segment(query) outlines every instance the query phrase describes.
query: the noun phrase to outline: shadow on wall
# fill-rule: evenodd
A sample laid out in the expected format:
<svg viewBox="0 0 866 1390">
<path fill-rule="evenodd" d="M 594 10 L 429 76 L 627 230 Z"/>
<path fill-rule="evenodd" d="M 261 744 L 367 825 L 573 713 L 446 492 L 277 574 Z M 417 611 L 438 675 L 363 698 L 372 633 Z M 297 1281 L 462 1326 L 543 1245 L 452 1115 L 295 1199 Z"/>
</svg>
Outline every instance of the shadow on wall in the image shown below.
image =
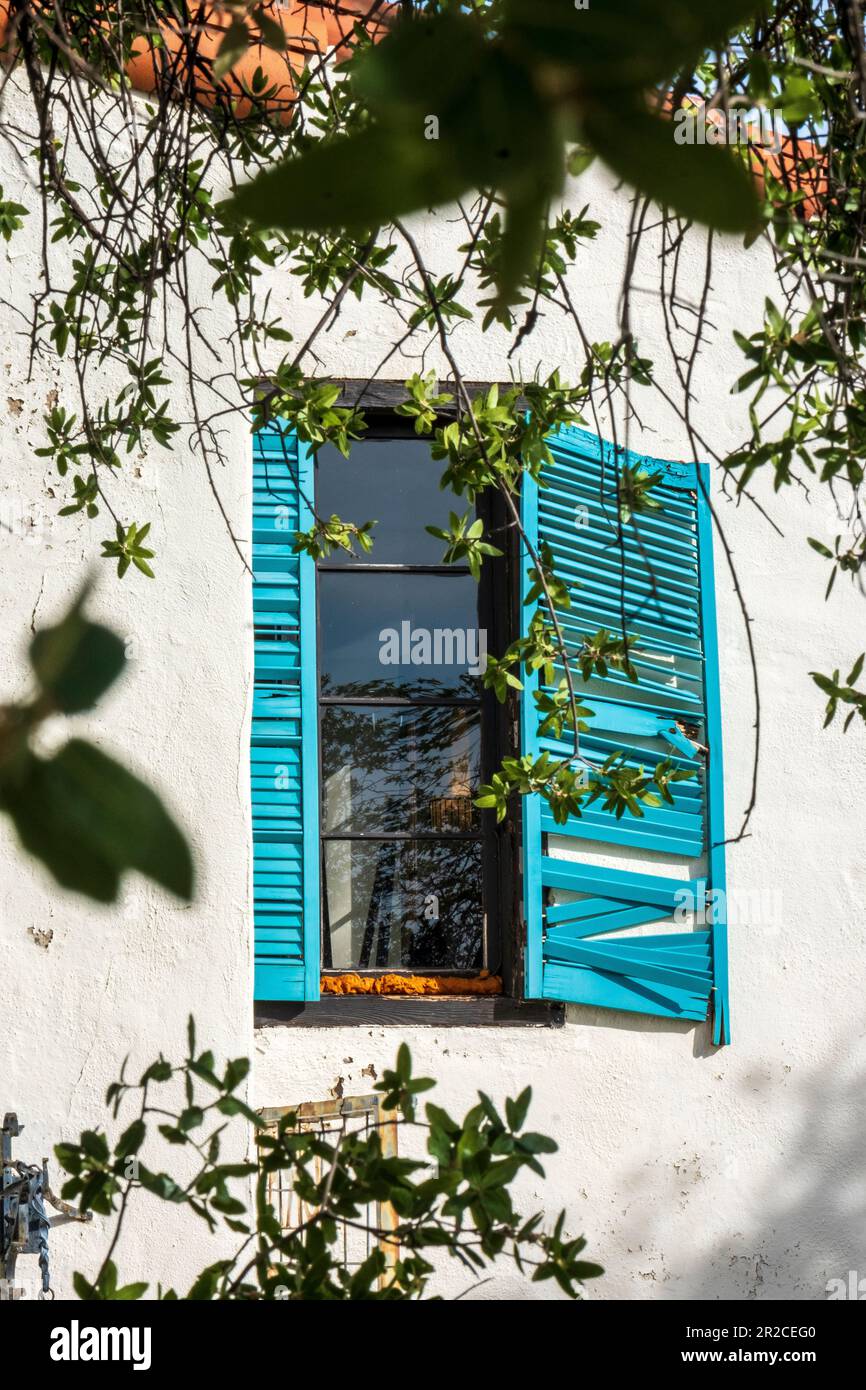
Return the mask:
<svg viewBox="0 0 866 1390">
<path fill-rule="evenodd" d="M 832 1280 L 845 1295 L 862 1280 L 862 1296 L 866 1301 L 866 1029 L 861 1025 L 790 1048 L 782 1038 L 752 1059 L 707 1045 L 708 1028 L 694 1026 L 694 1069 L 679 1095 L 675 1089 L 682 1069 L 665 1068 L 646 1091 L 625 1062 L 600 1109 L 589 1107 L 563 1143 L 563 1154 L 587 1190 L 582 1204 L 565 1170 L 557 1171 L 538 1206 L 567 1206 L 570 1233 L 587 1235 L 590 1255 L 604 1265 L 607 1274 L 587 1287 L 588 1300 L 825 1301 Z M 443 1292 L 471 1300 L 548 1300 L 563 1297 L 550 1283 L 532 1284 L 503 1269 L 479 1285 L 451 1277 Z M 583 1025 L 632 1031 L 635 1024 L 625 1015 L 580 1009 Z M 688 1033 L 690 1026 L 653 1019 L 658 1032 Z M 825 1060 L 818 1066 L 803 1054 L 819 1047 Z M 637 1085 L 644 1102 L 635 1106 Z"/>
<path fill-rule="evenodd" d="M 833 1051 L 838 1060 L 813 1070 L 776 1059 L 739 1075 L 732 1071 L 724 1081 L 731 1104 L 713 1128 L 717 1136 L 708 1153 L 705 1139 L 687 1139 L 667 1194 L 659 1192 L 657 1171 L 651 1178 L 644 1167 L 628 1177 L 627 1229 L 620 1228 L 618 1246 L 626 1235 L 630 1270 L 619 1269 L 630 1280 L 630 1293 L 617 1278 L 617 1292 L 599 1287 L 595 1296 L 708 1300 L 826 1300 L 829 1281 L 838 1280 L 835 1296 L 852 1297 L 848 1290 L 862 1280 L 862 1297 L 866 1298 L 866 1059 L 862 1032 L 848 1034 Z M 606 1264 L 614 1279 L 617 1260 L 611 1247 Z M 690 1246 L 701 1252 L 683 1260 L 682 1251 Z M 688 1115 L 681 1130 L 688 1137 Z M 706 1116 L 699 1127 L 707 1134 Z"/>
</svg>

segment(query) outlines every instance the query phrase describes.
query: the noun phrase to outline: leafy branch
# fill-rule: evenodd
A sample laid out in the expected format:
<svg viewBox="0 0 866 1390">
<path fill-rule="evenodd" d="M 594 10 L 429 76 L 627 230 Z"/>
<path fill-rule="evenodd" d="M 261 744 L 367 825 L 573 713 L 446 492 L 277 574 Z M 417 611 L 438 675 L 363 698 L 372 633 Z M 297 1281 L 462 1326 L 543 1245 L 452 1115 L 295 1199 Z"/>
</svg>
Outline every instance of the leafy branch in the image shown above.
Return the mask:
<svg viewBox="0 0 866 1390">
<path fill-rule="evenodd" d="M 112 1142 L 102 1130 L 84 1130 L 77 1143 L 58 1144 L 55 1153 L 69 1175 L 62 1197 L 114 1221 L 111 1243 L 94 1277 L 75 1274 L 75 1292 L 85 1301 L 136 1300 L 149 1290 L 144 1280 L 120 1285 L 114 1255 L 129 1207 L 142 1191 L 176 1208 L 186 1208 L 214 1234 L 226 1230 L 238 1238 L 235 1251 L 202 1269 L 186 1293 L 160 1289 L 158 1297 L 168 1300 L 424 1300 L 434 1268 L 431 1256 L 448 1255 L 474 1280 L 501 1257 L 537 1283 L 553 1279 L 570 1298 L 580 1297 L 585 1282 L 603 1274 L 601 1266 L 584 1259 L 585 1239 L 567 1236 L 563 1211 L 548 1229 L 540 1212 L 524 1219 L 515 1208 L 511 1188 L 523 1171 L 545 1177 L 540 1157 L 557 1151 L 552 1139 L 526 1128 L 532 1090 L 505 1101 L 504 1116 L 485 1093 L 460 1121 L 430 1101 L 419 1116 L 419 1097 L 435 1087 L 433 1079 L 414 1076 L 410 1051 L 404 1043 L 376 1087 L 384 1120 L 362 1132 L 350 1129 L 346 1116 L 329 1136 L 304 1126 L 297 1111 L 289 1111 L 270 1127 L 238 1095 L 250 1067 L 245 1057 L 218 1068 L 212 1051 L 197 1051 L 194 1021 L 189 1019 L 187 1057 L 177 1065 L 160 1055 L 134 1083 L 126 1078 L 126 1063 L 105 1097 L 116 1121 L 122 1107 L 132 1104 L 135 1116 Z M 155 1132 L 191 1159 L 190 1175 L 183 1180 L 146 1165 L 140 1155 L 155 1141 Z M 394 1120 L 398 1129 L 422 1133 L 429 1157 L 426 1161 L 385 1151 L 380 1128 Z M 346 1231 L 361 1231 L 373 1247 L 358 1267 L 350 1266 L 343 1249 Z M 285 1226 L 270 1194 L 290 1189 L 304 1218 Z M 256 1161 L 225 1161 L 225 1146 L 237 1150 L 237 1125 L 244 1126 L 256 1149 Z M 376 1213 L 390 1209 L 393 1218 L 383 1225 Z M 171 1106 L 179 1088 L 183 1103 Z"/>
<path fill-rule="evenodd" d="M 854 687 L 863 670 L 865 654 L 860 654 L 844 682 L 840 681 L 840 673 L 837 668 L 831 677 L 815 672 L 810 673 L 818 688 L 829 697 L 825 713 L 824 727 L 828 726 L 835 717 L 839 703 L 852 706 L 845 720 L 843 731 L 846 732 L 857 715 L 866 723 L 866 692 L 859 692 Z"/>
</svg>

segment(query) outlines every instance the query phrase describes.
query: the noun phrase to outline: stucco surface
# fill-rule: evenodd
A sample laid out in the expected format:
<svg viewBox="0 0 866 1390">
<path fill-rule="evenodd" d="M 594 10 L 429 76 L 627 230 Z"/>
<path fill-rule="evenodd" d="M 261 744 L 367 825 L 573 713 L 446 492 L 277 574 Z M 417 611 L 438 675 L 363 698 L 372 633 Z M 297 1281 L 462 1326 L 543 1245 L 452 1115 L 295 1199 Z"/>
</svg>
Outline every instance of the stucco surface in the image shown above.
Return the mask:
<svg viewBox="0 0 866 1390">
<path fill-rule="evenodd" d="M 752 504 L 718 500 L 753 623 L 762 680 L 760 796 L 747 839 L 729 849 L 730 888 L 757 904 L 731 931 L 732 1047 L 714 1051 L 706 1028 L 572 1009 L 565 1029 L 406 1029 L 419 1071 L 434 1074 L 450 1111 L 469 1105 L 479 1085 L 496 1097 L 534 1086 L 533 1125 L 559 1139 L 546 1180 L 522 1188 L 526 1209 L 567 1207 L 571 1231 L 583 1231 L 609 1274 L 590 1291 L 593 1298 L 823 1298 L 826 1280 L 866 1266 L 862 1137 L 866 1123 L 862 733 L 821 730 L 821 700 L 806 672 L 847 665 L 863 646 L 863 607 L 847 583 L 824 605 L 825 568 L 803 539 L 839 531 L 829 499 L 791 489 L 777 497 L 760 479 L 754 488 L 785 534 L 776 535 Z M 163 1050 L 180 1054 L 187 1013 L 195 1012 L 200 1037 L 220 1055 L 254 1055 L 251 1100 L 265 1106 L 364 1092 L 393 1056 L 401 1036 L 388 1029 L 253 1030 L 247 745 L 252 656 L 250 585 L 225 531 L 202 465 L 184 431 L 173 450 L 133 454 L 115 496 L 133 520 L 152 519 L 158 578 L 116 580 L 103 561 L 92 607 L 130 641 L 131 668 L 97 713 L 73 724 L 160 785 L 190 832 L 200 865 L 200 893 L 187 908 L 137 879 L 116 908 L 102 909 L 60 892 L 19 852 L 9 826 L 0 821 L 4 1036 L 0 1109 L 17 1109 L 27 1126 L 18 1151 L 32 1160 L 102 1117 L 102 1094 L 128 1052 L 134 1072 Z M 32 450 L 44 443 L 41 418 L 50 394 L 75 409 L 70 372 L 37 360 L 28 381 L 24 323 L 8 308 L 0 318 L 0 504 L 3 508 L 0 679 L 3 697 L 23 692 L 29 630 L 59 614 L 109 526 L 56 517 L 62 487 Z M 743 400 L 727 392 L 741 365 L 730 330 L 755 328 L 772 281 L 766 253 L 717 240 L 709 312 L 713 328 L 696 370 L 694 419 L 719 449 L 738 443 L 747 427 Z M 592 338 L 613 339 L 629 203 L 592 169 L 568 199 L 605 224 L 570 275 L 570 290 Z M 737 831 L 748 797 L 755 716 L 742 621 L 721 552 L 717 558 L 729 834 Z M 181 1287 L 218 1249 L 202 1229 L 144 1199 L 131 1216 L 119 1253 L 122 1277 L 160 1276 Z M 323 372 L 366 378 L 390 348 L 393 321 L 349 301 L 323 348 Z M 659 265 L 651 238 L 638 263 L 631 317 L 643 353 L 656 359 L 661 384 L 676 392 L 653 294 Z M 658 393 L 637 388 L 629 444 L 664 458 L 686 457 L 684 430 Z M 239 536 L 248 537 L 250 462 L 247 428 L 236 419 L 222 436 L 227 462 L 215 482 Z M 551 308 L 511 361 L 512 368 L 571 371 L 576 340 L 565 316 Z M 105 1222 L 58 1231 L 52 1241 L 58 1293 L 69 1296 L 72 1269 L 94 1267 L 106 1243 Z M 454 340 L 459 362 L 475 380 L 507 376 L 509 337 L 461 325 Z M 3 297 L 23 310 L 38 269 L 33 225 L 0 252 Z M 272 307 L 300 341 L 321 309 L 286 274 L 274 280 Z M 464 233 L 448 213 L 415 220 L 433 270 L 444 274 Z M 443 364 L 433 344 L 388 366 L 391 378 Z M 698 245 L 682 269 L 684 298 L 697 299 L 704 257 Z M 6 196 L 34 205 L 19 166 L 0 167 Z M 506 1271 L 476 1297 L 513 1297 L 518 1287 Z M 447 1293 L 466 1286 L 457 1268 L 442 1272 Z M 210 309 L 210 340 L 217 344 L 228 325 Z M 548 1295 L 548 1288 L 519 1286 L 520 1297 Z M 189 418 L 189 404 L 178 387 L 177 414 Z"/>
</svg>

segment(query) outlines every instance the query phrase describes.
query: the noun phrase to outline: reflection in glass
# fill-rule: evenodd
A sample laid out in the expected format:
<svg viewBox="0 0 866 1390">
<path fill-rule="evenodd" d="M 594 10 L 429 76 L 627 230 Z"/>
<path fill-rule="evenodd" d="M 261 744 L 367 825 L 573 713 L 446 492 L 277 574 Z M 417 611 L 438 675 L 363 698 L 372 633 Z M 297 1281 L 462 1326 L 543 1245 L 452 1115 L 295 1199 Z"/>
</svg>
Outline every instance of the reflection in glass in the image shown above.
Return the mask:
<svg viewBox="0 0 866 1390">
<path fill-rule="evenodd" d="M 359 525 L 371 519 L 378 522 L 373 531 L 374 550 L 368 555 L 359 552 L 357 559 L 378 564 L 441 564 L 444 552 L 443 542 L 424 531 L 427 524 L 447 529 L 449 511 L 455 506 L 453 494 L 440 490 L 439 483 L 443 465 L 432 460 L 429 442 L 417 439 L 370 439 L 353 442 L 349 459 L 345 458 L 330 444 L 319 450 L 316 467 L 317 512 L 322 516 L 338 515 Z M 352 557 L 339 549 L 328 557 L 329 563 L 352 564 Z"/>
<path fill-rule="evenodd" d="M 481 841 L 387 840 L 326 840 L 324 846 L 325 928 L 329 938 L 325 951 L 325 964 L 337 969 L 477 969 L 483 964 L 482 849 Z"/>
<path fill-rule="evenodd" d="M 471 803 L 479 786 L 480 738 L 480 711 L 453 707 L 323 706 L 321 725 L 323 806 L 322 832 L 434 834 L 478 831 L 481 816 Z"/>
<path fill-rule="evenodd" d="M 478 586 L 470 576 L 346 571 L 319 573 L 321 692 L 324 696 L 410 697 L 440 695 L 477 697 L 486 653 L 486 634 L 478 626 Z"/>
</svg>

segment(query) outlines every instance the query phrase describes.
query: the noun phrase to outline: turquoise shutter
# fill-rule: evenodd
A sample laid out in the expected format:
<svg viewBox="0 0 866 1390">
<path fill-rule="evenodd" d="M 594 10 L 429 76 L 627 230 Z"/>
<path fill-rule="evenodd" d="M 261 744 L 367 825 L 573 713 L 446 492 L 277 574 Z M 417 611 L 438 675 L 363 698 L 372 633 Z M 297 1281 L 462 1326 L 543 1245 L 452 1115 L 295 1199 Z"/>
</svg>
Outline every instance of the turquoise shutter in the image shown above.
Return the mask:
<svg viewBox="0 0 866 1390">
<path fill-rule="evenodd" d="M 621 633 L 625 608 L 627 632 L 640 635 L 633 658 L 640 675 L 637 685 L 618 672 L 578 687 L 582 701 L 596 712 L 580 742 L 582 754 L 596 764 L 621 747 L 633 765 L 652 767 L 665 756 L 697 773 L 696 780 L 673 784 L 674 807 L 646 808 L 642 820 L 627 813 L 618 821 L 595 803 L 581 816 L 557 827 L 543 799 L 530 796 L 523 801 L 523 863 L 527 997 L 579 1003 L 674 1018 L 704 1020 L 713 1009 L 715 1042 L 729 1042 L 721 724 L 707 465 L 667 463 L 617 451 L 583 430 L 567 429 L 550 441 L 554 462 L 543 470 L 541 487 L 525 477 L 522 503 L 524 528 L 531 543 L 547 542 L 554 554 L 556 571 L 570 586 L 571 607 L 558 613 L 569 645 L 602 628 Z M 656 494 L 663 507 L 624 527 L 624 570 L 617 525 L 617 461 L 664 475 Z M 528 680 L 522 699 L 521 730 L 523 752 L 567 755 L 573 744 L 540 737 L 533 693 L 538 678 Z M 644 934 L 647 925 L 668 919 L 689 903 L 697 907 L 696 926 Z M 572 841 L 567 853 L 590 841 L 577 857 L 558 857 L 564 840 L 549 842 L 553 835 Z M 535 609 L 526 605 L 523 619 L 527 626 Z M 643 857 L 640 873 L 630 866 Z M 529 586 L 523 563 L 524 596 Z"/>
<path fill-rule="evenodd" d="M 251 746 L 254 883 L 255 999 L 312 1001 L 319 998 L 320 959 L 318 767 L 315 564 L 310 556 L 293 554 L 294 534 L 312 524 L 313 458 L 294 435 L 270 426 L 253 436 L 253 524 L 252 549 L 255 662 Z"/>
</svg>

